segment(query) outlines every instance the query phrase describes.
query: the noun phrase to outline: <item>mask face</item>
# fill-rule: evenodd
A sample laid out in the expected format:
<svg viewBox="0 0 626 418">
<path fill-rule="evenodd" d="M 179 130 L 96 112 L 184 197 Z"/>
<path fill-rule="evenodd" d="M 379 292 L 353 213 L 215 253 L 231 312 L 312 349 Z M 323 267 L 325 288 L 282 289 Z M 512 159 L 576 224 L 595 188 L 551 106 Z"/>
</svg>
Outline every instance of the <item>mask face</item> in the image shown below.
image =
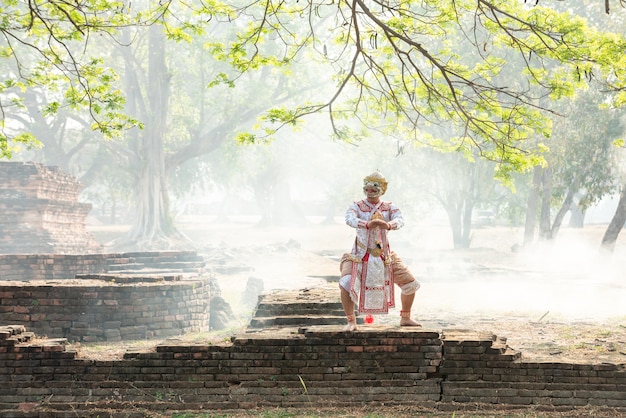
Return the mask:
<svg viewBox="0 0 626 418">
<path fill-rule="evenodd" d="M 363 187 L 364 194 L 369 198 L 373 198 L 380 197 L 382 194 L 382 189 L 381 185 L 377 182 L 367 182 Z"/>
<path fill-rule="evenodd" d="M 377 171 L 371 174 L 363 179 L 363 191 L 367 198 L 371 198 L 375 199 L 385 194 L 387 187 L 387 182 L 383 175 Z"/>
</svg>

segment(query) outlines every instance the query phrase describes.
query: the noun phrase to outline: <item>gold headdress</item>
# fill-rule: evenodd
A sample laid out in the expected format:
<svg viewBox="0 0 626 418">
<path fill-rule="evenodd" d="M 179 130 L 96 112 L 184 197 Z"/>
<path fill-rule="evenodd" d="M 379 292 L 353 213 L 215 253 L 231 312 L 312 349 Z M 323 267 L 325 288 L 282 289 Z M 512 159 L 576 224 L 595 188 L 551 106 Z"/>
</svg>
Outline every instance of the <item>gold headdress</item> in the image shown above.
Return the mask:
<svg viewBox="0 0 626 418">
<path fill-rule="evenodd" d="M 387 182 L 384 176 L 378 171 L 376 171 L 371 174 L 367 176 L 363 179 L 363 183 L 365 187 L 366 185 L 370 184 L 373 184 L 380 187 L 382 192 L 381 191 L 381 195 L 385 193 L 387 189 Z"/>
</svg>

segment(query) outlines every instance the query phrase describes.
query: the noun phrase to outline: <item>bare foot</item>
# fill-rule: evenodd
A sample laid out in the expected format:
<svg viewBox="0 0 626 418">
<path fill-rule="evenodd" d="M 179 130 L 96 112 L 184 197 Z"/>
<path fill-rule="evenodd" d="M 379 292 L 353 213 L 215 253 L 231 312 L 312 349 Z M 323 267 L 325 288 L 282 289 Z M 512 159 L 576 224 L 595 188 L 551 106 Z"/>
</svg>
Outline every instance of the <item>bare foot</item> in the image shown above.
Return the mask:
<svg viewBox="0 0 626 418">
<path fill-rule="evenodd" d="M 422 325 L 414 321 L 410 318 L 401 318 L 400 322 L 400 326 L 406 326 L 417 327 L 421 327 Z"/>
<path fill-rule="evenodd" d="M 344 327 L 342 331 L 346 332 L 347 331 L 355 331 L 358 329 L 357 326 L 356 322 L 348 322 L 348 324 Z"/>
</svg>

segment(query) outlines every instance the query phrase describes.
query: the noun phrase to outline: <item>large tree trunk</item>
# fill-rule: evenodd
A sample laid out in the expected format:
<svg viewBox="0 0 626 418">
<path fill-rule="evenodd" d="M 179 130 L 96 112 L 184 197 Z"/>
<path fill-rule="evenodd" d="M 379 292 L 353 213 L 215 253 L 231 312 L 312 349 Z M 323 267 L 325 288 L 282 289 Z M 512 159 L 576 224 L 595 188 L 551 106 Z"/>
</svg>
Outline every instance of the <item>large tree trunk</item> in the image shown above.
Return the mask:
<svg viewBox="0 0 626 418">
<path fill-rule="evenodd" d="M 470 172 L 470 178 L 468 188 L 462 206 L 462 240 L 459 244 L 459 248 L 469 248 L 471 244 L 471 238 L 472 216 L 475 204 L 475 200 L 478 177 L 478 172 L 479 168 L 476 164 L 472 164 Z"/>
<path fill-rule="evenodd" d="M 122 241 L 123 246 L 128 246 L 143 250 L 151 250 L 168 249 L 179 246 L 183 243 L 187 244 L 183 236 L 175 227 L 170 213 L 164 151 L 164 139 L 170 91 L 170 78 L 167 70 L 165 58 L 165 38 L 160 25 L 152 25 L 149 30 L 149 46 L 146 111 L 142 116 L 145 123 L 145 129 L 139 133 L 138 151 L 141 167 L 137 184 L 136 206 L 137 210 L 137 216 L 127 238 Z"/>
<path fill-rule="evenodd" d="M 537 221 L 537 213 L 539 198 L 539 193 L 541 185 L 542 171 L 542 167 L 534 167 L 532 184 L 527 202 L 527 204 L 523 245 L 526 246 L 533 243 L 535 230 Z"/>
<path fill-rule="evenodd" d="M 586 196 L 583 194 L 573 201 L 570 207 L 570 214 L 571 214 L 569 223 L 569 227 L 574 228 L 583 228 L 584 224 L 585 214 L 587 212 L 580 207 L 580 203 Z"/>
<path fill-rule="evenodd" d="M 451 229 L 454 249 L 464 249 L 469 248 L 470 244 L 471 218 L 472 209 L 469 206 L 467 201 L 462 196 L 458 196 L 455 198 L 450 198 L 444 204 Z M 469 221 L 468 218 L 468 207 L 469 209 Z"/>
<path fill-rule="evenodd" d="M 562 224 L 563 219 L 572 206 L 575 193 L 572 189 L 569 189 L 567 194 L 565 198 L 559 211 L 555 217 L 552 227 L 551 236 L 553 240 L 557 235 Z"/>
<path fill-rule="evenodd" d="M 619 201 L 614 215 L 603 237 L 601 245 L 604 250 L 611 252 L 614 250 L 615 244 L 618 237 L 626 222 L 626 182 L 622 188 Z"/>
<path fill-rule="evenodd" d="M 462 229 L 461 212 L 457 205 L 453 205 L 454 207 L 449 206 L 445 208 L 447 212 L 452 234 L 453 242 L 453 248 L 457 249 L 460 248 L 465 248 L 463 245 L 463 236 Z"/>
<path fill-rule="evenodd" d="M 549 240 L 553 238 L 552 235 L 550 217 L 552 190 L 552 171 L 550 167 L 547 168 L 542 171 L 542 190 L 541 203 L 539 237 L 542 239 Z"/>
<path fill-rule="evenodd" d="M 454 187 L 448 190 L 444 198 L 439 199 L 441 203 L 444 207 L 448 216 L 449 223 L 452 231 L 453 245 L 454 249 L 466 249 L 470 247 L 471 239 L 472 214 L 476 199 L 476 190 L 481 168 L 475 164 L 467 164 L 463 170 L 464 174 L 462 181 L 458 188 Z"/>
</svg>

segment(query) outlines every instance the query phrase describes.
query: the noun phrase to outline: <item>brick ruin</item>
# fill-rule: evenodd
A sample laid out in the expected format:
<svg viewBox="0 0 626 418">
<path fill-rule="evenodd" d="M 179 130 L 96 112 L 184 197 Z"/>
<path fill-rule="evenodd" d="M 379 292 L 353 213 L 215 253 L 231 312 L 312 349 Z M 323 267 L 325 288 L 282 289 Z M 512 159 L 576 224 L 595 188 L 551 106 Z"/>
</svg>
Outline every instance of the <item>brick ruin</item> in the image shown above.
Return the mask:
<svg viewBox="0 0 626 418">
<path fill-rule="evenodd" d="M 211 318 L 210 300 L 220 292 L 211 276 L 204 273 L 204 259 L 193 251 L 164 251 L 127 253 L 72 255 L 0 255 L 0 271 L 4 280 L 0 282 L 0 310 L 2 321 L 27 327 L 38 335 L 61 337 L 80 342 L 115 341 L 165 337 L 209 330 Z"/>
<path fill-rule="evenodd" d="M 102 247 L 86 229 L 86 218 L 91 208 L 91 204 L 79 202 L 78 197 L 82 187 L 74 177 L 61 171 L 58 167 L 49 167 L 34 163 L 10 162 L 0 161 L 0 245 L 0 254 L 81 254 L 102 252 Z"/>
<path fill-rule="evenodd" d="M 20 326 L 0 327 L 0 381 L 8 383 L 0 386 L 0 416 L 4 410 L 12 417 L 93 416 L 125 417 L 207 412 L 221 410 L 287 407 L 306 408 L 378 406 L 382 412 L 385 406 L 405 406 L 445 410 L 531 409 L 536 412 L 573 411 L 575 415 L 601 411 L 618 415 L 626 412 L 626 372 L 624 365 L 522 362 L 519 354 L 494 335 L 459 331 L 440 332 L 380 326 L 358 332 L 341 332 L 337 326 L 315 326 L 292 332 L 274 330 L 239 335 L 224 343 L 164 343 L 152 350 L 127 352 L 121 360 L 98 360 L 80 358 L 59 339 L 29 342 L 33 335 Z"/>
<path fill-rule="evenodd" d="M 204 260 L 193 251 L 102 253 L 102 247 L 86 229 L 86 217 L 92 205 L 78 201 L 81 186 L 76 179 L 54 167 L 47 167 L 34 163 L 0 162 L 0 313 L 2 322 L 25 326 L 38 335 L 59 337 L 78 342 L 115 341 L 165 337 L 210 329 L 210 301 L 218 292 L 214 282 L 204 274 Z"/>
<path fill-rule="evenodd" d="M 167 340 L 145 350 L 127 350 L 123 358 L 104 360 L 81 357 L 67 340 L 50 335 L 43 339 L 22 325 L 0 326 L 0 381 L 8 383 L 0 387 L 0 416 L 50 417 L 61 416 L 70 412 L 76 416 L 138 417 L 165 414 L 277 408 L 373 407 L 398 406 L 447 411 L 461 410 L 524 409 L 540 413 L 569 411 L 578 416 L 601 413 L 618 415 L 626 413 L 626 364 L 576 364 L 564 362 L 525 361 L 521 353 L 506 344 L 506 339 L 487 333 L 453 329 L 438 331 L 369 324 L 355 332 L 342 332 L 339 301 L 329 302 L 331 288 L 308 289 L 297 292 L 272 292 L 261 296 L 256 315 L 248 328 L 227 341 L 213 342 Z"/>
<path fill-rule="evenodd" d="M 2 280 L 7 281 L 20 281 L 31 282 L 43 280 L 72 279 L 78 276 L 107 274 L 112 275 L 133 275 L 170 274 L 174 273 L 186 276 L 200 275 L 204 270 L 204 259 L 194 251 L 156 251 L 150 252 L 106 253 L 75 255 L 71 254 L 38 254 L 0 255 L 0 269 Z"/>
<path fill-rule="evenodd" d="M 0 296 L 3 321 L 14 324 L 23 324 L 41 336 L 62 337 L 74 342 L 124 341 L 170 337 L 196 332 L 205 332 L 209 330 L 211 290 L 211 281 L 198 278 L 194 280 L 183 280 L 179 275 L 168 276 L 143 276 L 129 281 L 122 277 L 106 276 L 89 279 L 81 278 L 76 282 L 16 287 L 0 285 Z"/>
</svg>

